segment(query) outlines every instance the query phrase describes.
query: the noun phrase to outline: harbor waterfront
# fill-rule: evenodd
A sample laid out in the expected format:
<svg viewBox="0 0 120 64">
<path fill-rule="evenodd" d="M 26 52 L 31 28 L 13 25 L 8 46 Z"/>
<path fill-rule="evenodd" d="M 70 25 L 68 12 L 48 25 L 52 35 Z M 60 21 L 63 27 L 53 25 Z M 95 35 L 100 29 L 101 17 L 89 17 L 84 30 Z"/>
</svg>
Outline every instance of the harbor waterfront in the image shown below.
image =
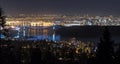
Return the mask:
<svg viewBox="0 0 120 64">
<path fill-rule="evenodd" d="M 0 0 L 0 64 L 120 64 L 120 0 Z"/>
<path fill-rule="evenodd" d="M 1 39 L 0 46 L 1 51 L 2 51 L 1 55 L 6 54 L 7 54 L 7 58 L 6 56 L 1 56 L 7 60 L 5 60 L 2 62 L 8 61 L 8 62 L 12 61 L 12 63 L 28 64 L 32 62 L 40 62 L 42 64 L 49 64 L 47 63 L 56 64 L 75 64 L 88 64 L 90 62 L 94 63 L 98 62 L 96 61 L 98 46 L 99 41 L 99 37 L 102 33 L 103 32 L 102 30 L 105 26 L 76 26 L 72 27 L 59 27 L 59 29 L 58 30 L 54 28 L 55 31 L 51 32 L 52 29 L 53 31 L 53 27 L 48 28 L 50 29 L 51 28 L 50 32 L 53 34 L 60 34 L 58 35 L 62 36 L 58 42 L 56 39 L 49 40 L 45 38 L 46 39 L 36 39 L 36 38 L 39 35 L 34 34 L 36 35 L 32 38 L 35 38 L 35 39 L 32 39 L 28 40 L 28 39 L 24 37 L 21 39 L 22 38 L 15 39 L 17 38 L 7 39 Z M 116 31 L 116 29 L 119 29 L 120 27 L 119 27 L 113 26 L 115 27 L 109 27 L 112 35 L 114 34 L 114 35 L 119 37 L 119 30 Z M 116 43 L 113 45 L 116 52 L 118 48 L 115 47 L 119 47 L 118 43 Z M 113 55 L 114 59 L 115 57 L 114 61 L 116 61 L 117 55 Z M 39 61 L 34 60 L 34 59 L 38 59 L 39 57 Z M 12 59 L 11 61 L 8 57 L 11 57 Z M 94 32 L 97 32 L 95 35 Z M 45 36 L 49 36 L 48 34 Z M 95 37 L 95 38 L 91 39 L 93 37 Z M 96 37 L 97 37 L 96 41 L 95 39 Z M 41 34 L 44 35 L 44 33 Z M 84 38 L 86 39 L 81 39 Z M 39 55 L 34 55 L 37 54 Z M 76 30 L 77 28 L 77 32 Z M 79 36 L 78 34 L 79 32 Z M 117 41 L 116 39 L 115 41 Z M 66 31 L 63 31 L 64 30 Z M 93 34 L 90 34 L 91 33 Z"/>
</svg>

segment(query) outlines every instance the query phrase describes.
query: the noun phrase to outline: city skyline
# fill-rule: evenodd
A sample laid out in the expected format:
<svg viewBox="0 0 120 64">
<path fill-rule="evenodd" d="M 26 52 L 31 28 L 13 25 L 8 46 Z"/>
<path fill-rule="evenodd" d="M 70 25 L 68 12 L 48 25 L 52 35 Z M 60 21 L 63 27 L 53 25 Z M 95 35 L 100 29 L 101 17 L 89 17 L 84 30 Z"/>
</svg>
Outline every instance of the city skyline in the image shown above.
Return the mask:
<svg viewBox="0 0 120 64">
<path fill-rule="evenodd" d="M 119 6 L 120 6 L 119 2 L 120 2 L 119 0 L 68 0 L 70 1 L 66 0 L 36 0 L 38 1 L 32 0 L 23 0 L 25 1 L 17 0 L 1 0 L 0 2 L 0 6 L 3 8 L 6 15 L 11 15 L 26 14 L 78 14 L 85 15 L 83 14 L 94 15 L 92 16 L 97 15 L 108 15 L 119 16 L 120 12 L 119 13 L 120 9 Z"/>
</svg>

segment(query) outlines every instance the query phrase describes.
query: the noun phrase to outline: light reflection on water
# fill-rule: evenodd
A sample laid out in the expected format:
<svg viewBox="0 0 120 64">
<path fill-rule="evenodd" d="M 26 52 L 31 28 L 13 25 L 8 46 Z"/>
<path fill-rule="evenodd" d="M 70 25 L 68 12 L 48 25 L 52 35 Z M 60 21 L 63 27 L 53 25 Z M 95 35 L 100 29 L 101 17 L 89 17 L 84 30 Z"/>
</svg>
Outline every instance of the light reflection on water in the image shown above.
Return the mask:
<svg viewBox="0 0 120 64">
<path fill-rule="evenodd" d="M 9 35 L 12 37 L 13 37 L 13 36 L 17 38 L 27 38 L 29 40 L 47 40 L 58 41 L 62 41 L 66 40 L 64 41 L 68 40 L 67 41 L 74 37 L 78 40 L 85 41 L 99 42 L 99 39 L 102 34 L 102 27 L 77 27 L 77 28 L 75 27 L 67 28 L 67 30 L 62 28 L 62 31 L 61 29 L 58 29 L 62 27 L 56 26 L 57 27 L 53 26 L 51 27 L 46 27 L 48 28 L 44 27 L 19 27 L 20 29 L 17 31 L 10 31 L 10 33 L 13 33 Z M 116 42 L 120 42 L 119 37 L 120 39 L 120 33 L 119 35 L 120 29 L 120 27 L 109 27 L 112 29 L 110 30 L 112 37 L 112 39 L 116 41 Z M 60 33 L 64 33 L 62 34 L 58 34 L 58 30 L 57 32 L 56 29 L 60 30 Z M 5 36 L 1 35 L 0 35 L 2 38 Z M 71 30 L 71 34 L 70 32 L 69 30 Z M 70 35 L 73 34 L 72 36 Z M 18 29 L 18 27 L 16 28 Z M 76 34 L 77 33 L 79 34 Z"/>
<path fill-rule="evenodd" d="M 14 28 L 10 28 L 9 33 L 9 37 L 12 38 L 19 38 L 17 39 L 22 38 L 24 38 L 30 40 L 47 40 L 58 41 L 62 40 L 60 39 L 60 35 L 56 33 L 56 30 L 55 32 L 56 27 L 55 26 L 49 27 L 35 27 L 21 26 L 17 26 L 17 27 L 13 29 Z M 4 38 L 6 37 L 2 34 L 0 34 L 0 38 Z M 18 28 L 19 28 L 19 29 L 18 30 Z"/>
<path fill-rule="evenodd" d="M 60 38 L 60 36 L 58 33 L 57 35 L 55 29 L 57 28 L 53 27 L 46 27 L 48 28 L 36 27 L 38 28 L 34 27 L 30 28 L 31 27 L 20 27 L 19 33 L 18 30 L 15 34 L 14 32 L 16 38 L 17 35 L 18 38 L 27 38 L 29 40 L 47 40 L 58 41 L 62 40 Z M 12 33 L 12 35 L 13 35 L 13 34 Z M 19 36 L 20 37 L 18 37 L 18 36 Z"/>
<path fill-rule="evenodd" d="M 60 35 L 56 35 L 52 34 L 54 35 L 46 35 L 48 36 L 44 35 L 36 35 L 38 36 L 28 38 L 28 40 L 49 40 L 56 41 L 60 41 Z"/>
<path fill-rule="evenodd" d="M 55 29 L 55 27 L 51 27 L 53 28 L 46 28 L 40 29 L 36 30 L 38 29 L 33 29 L 33 32 L 31 33 L 34 33 L 29 36 L 34 36 L 35 38 L 33 39 L 42 40 L 49 40 L 56 41 L 60 41 L 60 35 L 56 34 Z M 29 31 L 28 33 L 30 33 Z"/>
</svg>

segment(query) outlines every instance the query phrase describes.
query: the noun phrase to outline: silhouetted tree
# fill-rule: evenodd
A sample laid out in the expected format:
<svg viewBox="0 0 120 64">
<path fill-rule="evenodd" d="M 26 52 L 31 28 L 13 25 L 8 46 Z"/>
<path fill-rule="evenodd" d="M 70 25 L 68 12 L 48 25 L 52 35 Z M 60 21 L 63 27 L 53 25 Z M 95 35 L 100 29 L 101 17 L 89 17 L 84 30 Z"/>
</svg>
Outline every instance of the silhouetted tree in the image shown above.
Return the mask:
<svg viewBox="0 0 120 64">
<path fill-rule="evenodd" d="M 88 59 L 87 64 L 96 64 L 96 57 L 93 57 L 94 53 L 91 53 L 89 58 Z"/>
<path fill-rule="evenodd" d="M 5 48 L 3 49 L 2 47 L 0 54 L 0 64 L 16 64 L 16 59 L 13 51 L 10 50 L 10 48 Z"/>
<path fill-rule="evenodd" d="M 115 62 L 114 60 L 115 64 L 120 64 L 120 45 L 119 43 L 119 47 L 116 53 L 115 58 Z"/>
<path fill-rule="evenodd" d="M 74 60 L 74 50 L 72 49 L 70 49 L 68 56 L 71 60 Z"/>
<path fill-rule="evenodd" d="M 102 37 L 101 39 L 100 37 L 100 43 L 98 44 L 97 55 L 96 53 L 97 57 L 97 64 L 112 64 L 113 62 L 113 52 L 114 54 L 113 45 L 114 41 L 111 40 L 110 32 L 109 31 L 108 27 L 105 27 L 104 30 Z"/>
<path fill-rule="evenodd" d="M 3 33 L 7 38 L 8 36 L 8 29 L 5 28 L 5 22 L 6 24 L 5 17 L 3 14 L 3 11 L 1 7 L 0 8 L 0 27 L 4 28 L 2 30 L 1 32 L 0 30 L 0 33 Z"/>
<path fill-rule="evenodd" d="M 5 16 L 3 16 L 3 11 L 1 7 L 0 10 L 0 26 L 4 27 L 6 22 L 5 21 Z"/>
<path fill-rule="evenodd" d="M 34 48 L 32 51 L 31 60 L 31 64 L 42 64 L 41 61 L 41 50 L 37 47 L 38 48 Z"/>
<path fill-rule="evenodd" d="M 19 47 L 16 52 L 16 60 L 17 64 L 22 64 L 22 61 L 21 63 L 22 59 L 22 49 L 23 48 Z"/>
<path fill-rule="evenodd" d="M 80 58 L 81 62 L 80 60 L 81 64 L 86 64 L 87 62 L 87 58 L 88 60 L 87 54 L 83 52 L 82 54 L 81 52 L 81 60 Z"/>
<path fill-rule="evenodd" d="M 71 59 L 67 62 L 70 64 L 73 64 L 73 62 L 75 58 L 74 59 L 75 54 L 75 50 L 74 49 L 70 49 L 68 56 L 68 58 L 69 58 Z"/>
<path fill-rule="evenodd" d="M 53 51 L 49 51 L 51 50 L 49 49 L 45 51 L 44 59 L 43 60 L 45 64 L 56 64 L 55 61 L 56 63 L 56 58 L 52 52 Z"/>
</svg>

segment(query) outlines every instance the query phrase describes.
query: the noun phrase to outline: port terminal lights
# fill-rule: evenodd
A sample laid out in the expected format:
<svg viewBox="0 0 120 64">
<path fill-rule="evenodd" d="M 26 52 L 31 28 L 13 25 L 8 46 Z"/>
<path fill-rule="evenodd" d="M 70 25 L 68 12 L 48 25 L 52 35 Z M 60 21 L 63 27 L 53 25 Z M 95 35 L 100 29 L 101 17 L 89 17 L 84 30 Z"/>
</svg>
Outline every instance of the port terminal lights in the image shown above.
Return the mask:
<svg viewBox="0 0 120 64">
<path fill-rule="evenodd" d="M 23 23 L 23 27 L 22 25 L 23 30 L 22 28 L 23 36 L 22 34 L 23 38 L 26 38 L 26 35 L 27 31 L 26 33 L 27 30 L 26 29 L 27 27 L 24 20 Z"/>
<path fill-rule="evenodd" d="M 55 27 L 55 23 L 53 23 L 52 30 L 53 28 L 53 32 L 52 39 L 55 43 L 56 41 L 56 36 L 55 38 L 56 34 L 55 30 L 56 28 Z"/>
<path fill-rule="evenodd" d="M 13 38 L 20 38 L 20 27 L 18 26 L 14 29 L 18 31 L 17 35 Z"/>
</svg>

